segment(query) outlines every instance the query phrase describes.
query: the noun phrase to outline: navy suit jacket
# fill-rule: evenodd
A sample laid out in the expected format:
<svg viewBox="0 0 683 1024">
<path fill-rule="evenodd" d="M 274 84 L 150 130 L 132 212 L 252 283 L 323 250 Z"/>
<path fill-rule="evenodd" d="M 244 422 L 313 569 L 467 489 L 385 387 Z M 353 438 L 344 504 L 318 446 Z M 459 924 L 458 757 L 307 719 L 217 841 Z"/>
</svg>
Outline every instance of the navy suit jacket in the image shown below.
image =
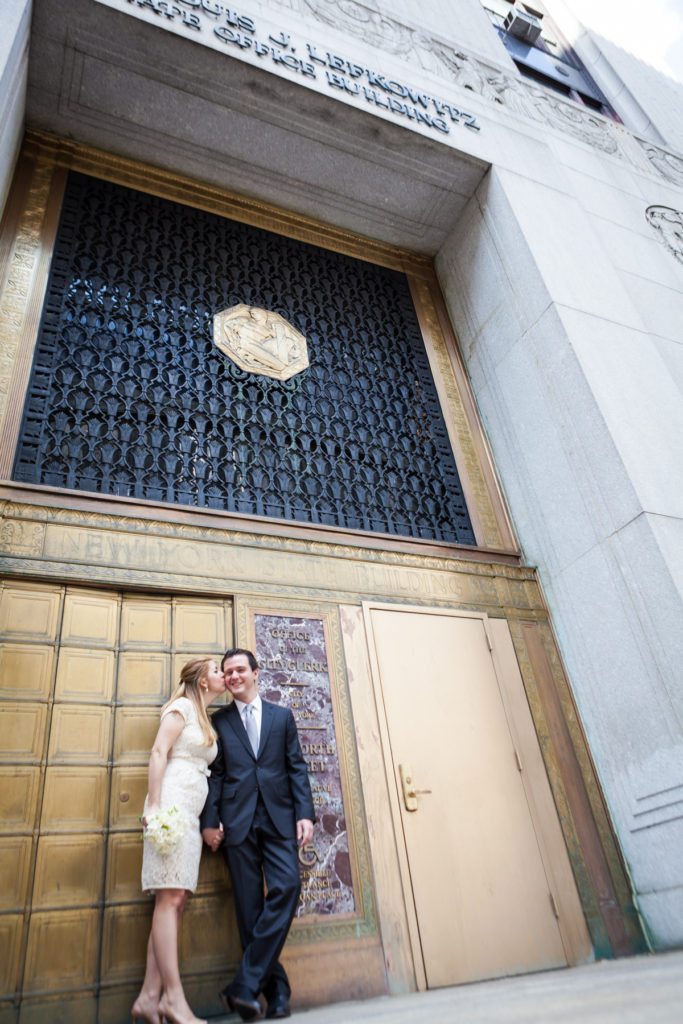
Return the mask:
<svg viewBox="0 0 683 1024">
<path fill-rule="evenodd" d="M 314 810 L 306 763 L 302 753 L 294 717 L 290 709 L 262 700 L 261 728 L 258 755 L 254 755 L 236 704 L 232 703 L 213 714 L 212 723 L 218 737 L 218 753 L 212 765 L 207 799 L 200 818 L 201 828 L 224 826 L 226 845 L 234 846 L 244 841 L 252 822 L 260 794 L 274 826 L 281 836 L 296 838 L 296 821 L 304 818 L 315 821 Z"/>
</svg>

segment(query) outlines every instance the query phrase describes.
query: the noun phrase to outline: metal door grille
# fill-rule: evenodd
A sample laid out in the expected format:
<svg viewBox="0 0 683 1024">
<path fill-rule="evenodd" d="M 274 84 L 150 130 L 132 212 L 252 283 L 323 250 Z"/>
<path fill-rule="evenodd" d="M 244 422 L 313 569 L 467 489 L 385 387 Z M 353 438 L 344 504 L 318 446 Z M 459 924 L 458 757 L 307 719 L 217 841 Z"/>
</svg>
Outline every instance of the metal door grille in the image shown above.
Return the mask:
<svg viewBox="0 0 683 1024">
<path fill-rule="evenodd" d="M 15 480 L 369 531 L 469 544 L 476 543 L 405 276 L 397 272 L 87 176 L 70 173 L 15 463 Z M 212 321 L 216 312 L 241 302 L 279 312 L 308 339 L 310 368 L 283 383 L 244 372 L 218 351 L 212 342 Z"/>
</svg>

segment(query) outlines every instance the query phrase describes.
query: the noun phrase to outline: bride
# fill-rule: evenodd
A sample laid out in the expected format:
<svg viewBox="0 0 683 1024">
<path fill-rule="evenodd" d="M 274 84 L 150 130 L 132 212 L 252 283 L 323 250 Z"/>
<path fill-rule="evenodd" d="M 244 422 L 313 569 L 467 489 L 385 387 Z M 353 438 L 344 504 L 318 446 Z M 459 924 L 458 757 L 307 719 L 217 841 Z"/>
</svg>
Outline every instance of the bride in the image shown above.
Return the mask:
<svg viewBox="0 0 683 1024">
<path fill-rule="evenodd" d="M 194 1016 L 185 997 L 178 967 L 178 925 L 188 892 L 193 892 L 197 884 L 202 842 L 198 820 L 208 791 L 209 765 L 216 756 L 216 737 L 207 713 L 208 705 L 225 691 L 224 675 L 212 658 L 198 658 L 188 662 L 182 667 L 179 686 L 161 711 L 161 723 L 150 755 L 147 793 L 142 820 L 145 830 L 142 873 L 142 890 L 155 893 L 155 906 L 148 945 L 145 978 L 131 1012 L 133 1019 L 158 1024 L 165 1020 L 175 1024 L 206 1024 Z M 162 835 L 175 840 L 170 849 Z"/>
</svg>

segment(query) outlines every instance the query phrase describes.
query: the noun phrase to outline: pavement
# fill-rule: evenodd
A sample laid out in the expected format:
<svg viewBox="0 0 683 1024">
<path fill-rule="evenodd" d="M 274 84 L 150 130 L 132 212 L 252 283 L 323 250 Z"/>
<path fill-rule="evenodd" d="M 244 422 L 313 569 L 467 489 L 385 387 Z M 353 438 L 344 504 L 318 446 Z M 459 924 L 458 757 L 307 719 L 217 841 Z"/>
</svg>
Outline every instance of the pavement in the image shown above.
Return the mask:
<svg viewBox="0 0 683 1024">
<path fill-rule="evenodd" d="M 402 996 L 384 997 L 357 1002 L 340 1003 L 294 1012 L 291 1020 L 306 1024 L 458 1024 L 601 1024 L 683 1024 L 683 952 L 669 952 L 602 962 L 561 970 L 475 983 Z M 240 1019 L 232 1016 L 219 1019 L 229 1024 Z"/>
</svg>

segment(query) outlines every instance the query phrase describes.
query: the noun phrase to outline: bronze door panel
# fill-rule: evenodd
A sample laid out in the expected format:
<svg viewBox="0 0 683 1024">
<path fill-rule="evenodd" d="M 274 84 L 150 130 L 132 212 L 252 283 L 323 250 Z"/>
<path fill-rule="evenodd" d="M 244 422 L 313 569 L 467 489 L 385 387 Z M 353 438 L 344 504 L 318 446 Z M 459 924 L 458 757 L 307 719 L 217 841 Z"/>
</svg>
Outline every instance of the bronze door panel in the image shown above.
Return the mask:
<svg viewBox="0 0 683 1024">
<path fill-rule="evenodd" d="M 140 889 L 142 846 L 139 819 L 146 790 L 149 750 L 158 725 L 160 705 L 169 698 L 180 666 L 195 654 L 219 657 L 232 641 L 232 602 L 224 599 L 155 598 L 77 587 L 30 584 L 12 581 L 0 585 L 0 883 L 0 940 L 4 953 L 0 979 L 0 1015 L 19 1006 L 22 1021 L 46 1021 L 68 1012 L 70 1022 L 117 1021 L 122 1017 L 142 974 L 152 902 Z M 200 894 L 182 929 L 189 989 L 210 969 L 225 973 L 228 953 L 237 957 L 238 935 L 216 944 L 216 931 L 207 924 L 213 914 L 229 919 L 231 913 L 222 857 L 202 865 Z M 225 936 L 231 935 L 228 919 L 224 920 Z"/>
</svg>

